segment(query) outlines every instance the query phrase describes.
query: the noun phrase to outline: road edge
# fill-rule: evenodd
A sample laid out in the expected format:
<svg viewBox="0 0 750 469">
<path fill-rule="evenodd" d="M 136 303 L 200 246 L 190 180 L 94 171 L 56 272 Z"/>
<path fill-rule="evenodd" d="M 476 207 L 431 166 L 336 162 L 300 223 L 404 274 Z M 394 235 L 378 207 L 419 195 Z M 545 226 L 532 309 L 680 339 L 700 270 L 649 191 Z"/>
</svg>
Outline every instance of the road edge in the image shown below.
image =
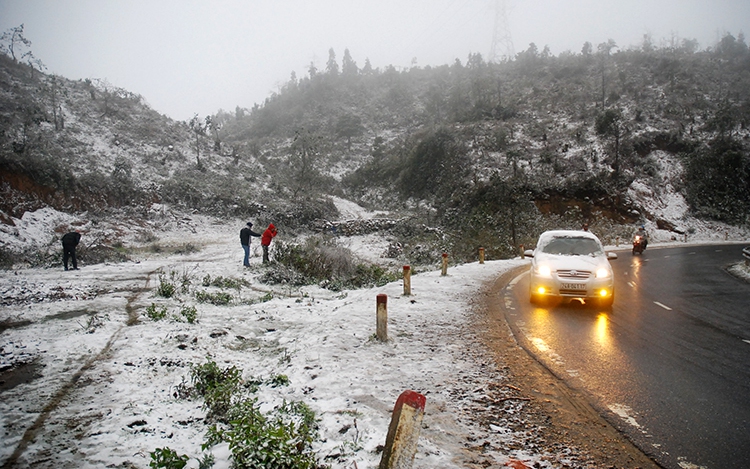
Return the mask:
<svg viewBox="0 0 750 469">
<path fill-rule="evenodd" d="M 661 469 L 659 465 L 612 425 L 598 412 L 584 393 L 571 388 L 534 357 L 521 343 L 506 318 L 507 308 L 505 300 L 505 294 L 511 280 L 529 267 L 519 266 L 486 283 L 482 287 L 480 300 L 476 303 L 479 339 L 491 354 L 497 366 L 507 369 L 509 379 L 530 399 L 526 408 L 533 431 L 540 433 L 550 452 L 568 451 L 590 467 L 613 467 L 651 469 Z"/>
</svg>

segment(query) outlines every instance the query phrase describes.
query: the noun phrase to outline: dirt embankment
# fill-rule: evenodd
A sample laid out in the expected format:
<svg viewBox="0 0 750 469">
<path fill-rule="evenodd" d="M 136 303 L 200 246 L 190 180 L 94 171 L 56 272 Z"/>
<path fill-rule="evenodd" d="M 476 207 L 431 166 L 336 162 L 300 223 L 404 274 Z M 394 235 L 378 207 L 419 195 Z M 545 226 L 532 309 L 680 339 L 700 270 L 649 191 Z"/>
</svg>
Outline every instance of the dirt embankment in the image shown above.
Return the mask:
<svg viewBox="0 0 750 469">
<path fill-rule="evenodd" d="M 587 468 L 600 468 L 657 469 L 661 467 L 642 452 L 599 415 L 580 392 L 570 389 L 525 351 L 516 341 L 505 319 L 504 290 L 509 281 L 521 271 L 515 269 L 486 286 L 477 304 L 477 325 L 484 333 L 481 339 L 493 355 L 498 367 L 505 367 L 510 380 L 529 400 L 524 408 L 525 417 L 538 434 L 536 440 L 545 443 L 551 453 L 563 448 L 577 455 L 575 459 L 585 462 Z"/>
</svg>

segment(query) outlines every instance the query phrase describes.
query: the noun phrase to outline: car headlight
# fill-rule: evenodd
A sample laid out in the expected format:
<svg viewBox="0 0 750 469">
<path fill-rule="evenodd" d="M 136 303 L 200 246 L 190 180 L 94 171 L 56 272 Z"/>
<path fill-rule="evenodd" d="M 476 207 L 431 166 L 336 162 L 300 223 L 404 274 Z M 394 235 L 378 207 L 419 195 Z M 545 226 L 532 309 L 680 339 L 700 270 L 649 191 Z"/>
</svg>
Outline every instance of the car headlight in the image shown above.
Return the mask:
<svg viewBox="0 0 750 469">
<path fill-rule="evenodd" d="M 547 277 L 551 277 L 551 270 L 549 266 L 543 265 L 541 265 L 537 267 L 537 272 L 540 276 Z"/>
<path fill-rule="evenodd" d="M 605 278 L 610 276 L 610 272 L 608 269 L 604 268 L 599 268 L 596 272 L 596 277 L 599 278 Z"/>
</svg>

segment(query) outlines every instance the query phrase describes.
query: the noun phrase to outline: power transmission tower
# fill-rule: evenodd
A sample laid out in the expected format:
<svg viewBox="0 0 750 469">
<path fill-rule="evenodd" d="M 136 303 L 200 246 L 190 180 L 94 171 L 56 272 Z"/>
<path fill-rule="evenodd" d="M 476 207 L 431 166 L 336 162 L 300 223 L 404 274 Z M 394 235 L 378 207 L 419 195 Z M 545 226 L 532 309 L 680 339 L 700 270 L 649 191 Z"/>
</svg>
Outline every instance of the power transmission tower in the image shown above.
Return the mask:
<svg viewBox="0 0 750 469">
<path fill-rule="evenodd" d="M 494 0 L 495 12 L 495 20 L 493 38 L 490 51 L 489 62 L 497 62 L 504 59 L 511 60 L 515 55 L 514 48 L 508 24 L 508 8 L 506 0 Z"/>
</svg>

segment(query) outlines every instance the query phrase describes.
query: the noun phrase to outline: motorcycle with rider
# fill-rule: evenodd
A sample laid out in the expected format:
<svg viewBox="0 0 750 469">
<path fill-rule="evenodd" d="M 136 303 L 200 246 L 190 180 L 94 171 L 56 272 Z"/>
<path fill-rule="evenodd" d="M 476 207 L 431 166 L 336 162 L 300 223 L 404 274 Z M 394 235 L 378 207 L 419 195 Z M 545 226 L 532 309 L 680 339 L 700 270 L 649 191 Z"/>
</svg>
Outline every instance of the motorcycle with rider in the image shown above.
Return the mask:
<svg viewBox="0 0 750 469">
<path fill-rule="evenodd" d="M 633 247 L 632 251 L 633 255 L 640 254 L 646 249 L 648 242 L 648 235 L 643 224 L 638 229 L 633 238 Z"/>
</svg>

